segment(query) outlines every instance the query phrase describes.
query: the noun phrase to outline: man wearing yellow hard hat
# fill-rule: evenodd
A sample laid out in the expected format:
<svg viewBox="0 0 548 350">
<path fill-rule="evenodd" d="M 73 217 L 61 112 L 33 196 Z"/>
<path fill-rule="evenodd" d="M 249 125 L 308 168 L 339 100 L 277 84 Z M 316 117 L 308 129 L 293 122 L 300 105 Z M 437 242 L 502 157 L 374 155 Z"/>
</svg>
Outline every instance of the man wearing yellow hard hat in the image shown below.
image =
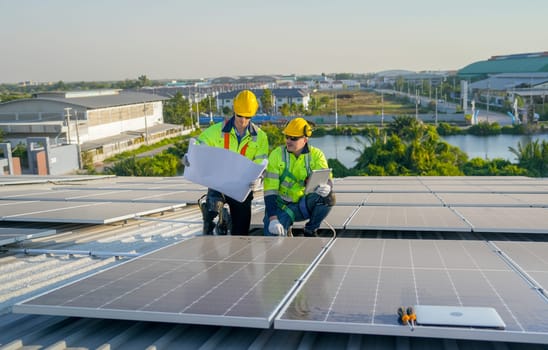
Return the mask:
<svg viewBox="0 0 548 350">
<path fill-rule="evenodd" d="M 307 220 L 304 229 L 304 236 L 317 236 L 317 231 L 322 221 L 329 213 L 335 202 L 331 173 L 326 184 L 319 185 L 310 193 L 305 193 L 306 183 L 313 170 L 322 169 L 328 169 L 328 164 L 324 154 L 321 150 L 308 144 L 308 139 L 313 133 L 310 125 L 304 118 L 295 118 L 289 122 L 283 130 L 286 140 L 285 145 L 278 147 L 272 151 L 268 158 L 268 163 L 264 181 L 264 199 L 265 203 L 264 234 L 268 235 L 285 236 L 294 222 Z"/>
<path fill-rule="evenodd" d="M 267 157 L 269 148 L 267 134 L 250 120 L 255 115 L 259 107 L 255 94 L 249 90 L 243 90 L 236 95 L 233 102 L 233 108 L 234 114 L 229 120 L 212 125 L 202 132 L 196 142 L 210 146 L 227 149 L 240 154 L 257 163 L 261 164 Z M 258 190 L 260 186 L 260 179 L 250 184 L 252 190 L 246 199 L 241 202 L 210 188 L 207 193 L 205 202 L 200 203 L 204 222 L 203 229 L 204 235 L 221 234 L 227 234 L 228 229 L 232 235 L 248 235 L 251 217 L 251 205 L 254 190 Z M 217 221 L 223 223 L 222 227 L 215 227 L 214 219 L 219 215 L 223 215 L 224 202 L 229 205 L 231 220 L 231 228 L 226 227 L 226 220 Z M 219 174 L 219 176 L 230 176 L 230 174 Z"/>
</svg>

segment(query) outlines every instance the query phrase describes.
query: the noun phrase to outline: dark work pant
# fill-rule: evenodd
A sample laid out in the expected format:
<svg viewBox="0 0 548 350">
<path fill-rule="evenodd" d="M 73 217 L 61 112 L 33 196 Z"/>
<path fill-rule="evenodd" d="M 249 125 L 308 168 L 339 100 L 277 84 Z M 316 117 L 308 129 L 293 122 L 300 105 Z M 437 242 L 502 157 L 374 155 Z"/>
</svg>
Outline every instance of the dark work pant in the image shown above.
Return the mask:
<svg viewBox="0 0 548 350">
<path fill-rule="evenodd" d="M 217 191 L 212 189 L 208 189 L 206 203 L 207 207 L 210 211 L 217 211 L 218 206 L 215 204 L 219 202 L 228 204 L 232 221 L 231 235 L 248 235 L 250 226 L 251 214 L 251 204 L 253 197 L 253 193 L 252 191 L 244 201 L 245 202 L 240 202 Z M 219 214 L 216 212 L 214 218 Z"/>
</svg>

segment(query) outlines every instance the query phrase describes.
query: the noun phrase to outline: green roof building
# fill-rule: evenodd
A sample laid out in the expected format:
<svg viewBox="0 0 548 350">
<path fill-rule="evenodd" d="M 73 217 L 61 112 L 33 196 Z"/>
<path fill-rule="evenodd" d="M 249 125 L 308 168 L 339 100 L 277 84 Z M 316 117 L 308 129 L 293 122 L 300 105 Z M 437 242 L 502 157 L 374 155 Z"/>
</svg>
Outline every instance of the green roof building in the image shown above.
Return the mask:
<svg viewBox="0 0 548 350">
<path fill-rule="evenodd" d="M 528 53 L 507 55 L 497 56 L 493 56 L 487 60 L 476 62 L 466 66 L 458 71 L 457 75 L 462 78 L 471 79 L 484 78 L 491 75 L 505 73 L 531 73 L 548 72 L 548 52 L 539 52 L 535 53 Z"/>
</svg>

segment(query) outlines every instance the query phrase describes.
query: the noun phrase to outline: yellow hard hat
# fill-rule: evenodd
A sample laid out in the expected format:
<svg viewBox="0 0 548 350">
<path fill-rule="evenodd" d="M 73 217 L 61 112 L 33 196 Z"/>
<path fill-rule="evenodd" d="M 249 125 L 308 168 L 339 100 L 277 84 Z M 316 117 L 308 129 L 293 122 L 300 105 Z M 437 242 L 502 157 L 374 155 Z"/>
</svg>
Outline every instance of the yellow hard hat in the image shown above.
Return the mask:
<svg viewBox="0 0 548 350">
<path fill-rule="evenodd" d="M 248 90 L 243 90 L 237 94 L 234 100 L 234 113 L 239 116 L 251 118 L 255 115 L 258 109 L 259 105 L 257 99 L 255 95 L 252 91 Z"/>
<path fill-rule="evenodd" d="M 299 137 L 303 136 L 310 137 L 312 134 L 312 130 L 310 124 L 303 118 L 298 117 L 292 120 L 287 124 L 283 131 L 284 134 L 288 136 Z"/>
</svg>

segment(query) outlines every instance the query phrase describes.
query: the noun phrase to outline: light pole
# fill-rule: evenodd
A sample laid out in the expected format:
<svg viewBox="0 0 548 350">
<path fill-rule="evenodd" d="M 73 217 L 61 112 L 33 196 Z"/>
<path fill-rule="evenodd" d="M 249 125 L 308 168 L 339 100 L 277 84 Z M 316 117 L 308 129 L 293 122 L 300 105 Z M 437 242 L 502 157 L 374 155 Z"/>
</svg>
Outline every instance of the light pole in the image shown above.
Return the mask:
<svg viewBox="0 0 548 350">
<path fill-rule="evenodd" d="M 82 169 L 83 165 L 82 163 L 83 163 L 82 159 L 80 143 L 79 130 L 79 126 L 78 111 L 76 110 L 75 109 L 76 128 L 77 145 L 78 159 L 79 165 L 79 169 Z"/>
<path fill-rule="evenodd" d="M 143 112 L 144 116 L 145 132 L 145 144 L 148 145 L 148 126 L 146 110 L 146 104 L 147 103 L 143 102 Z"/>
<path fill-rule="evenodd" d="M 335 91 L 335 129 L 339 128 L 338 127 L 338 115 L 337 98 L 337 94 Z"/>
<path fill-rule="evenodd" d="M 72 108 L 70 107 L 66 107 L 68 108 L 64 108 L 65 112 L 66 112 L 67 128 L 67 143 L 70 144 L 71 144 L 70 126 L 70 112 Z"/>
</svg>

